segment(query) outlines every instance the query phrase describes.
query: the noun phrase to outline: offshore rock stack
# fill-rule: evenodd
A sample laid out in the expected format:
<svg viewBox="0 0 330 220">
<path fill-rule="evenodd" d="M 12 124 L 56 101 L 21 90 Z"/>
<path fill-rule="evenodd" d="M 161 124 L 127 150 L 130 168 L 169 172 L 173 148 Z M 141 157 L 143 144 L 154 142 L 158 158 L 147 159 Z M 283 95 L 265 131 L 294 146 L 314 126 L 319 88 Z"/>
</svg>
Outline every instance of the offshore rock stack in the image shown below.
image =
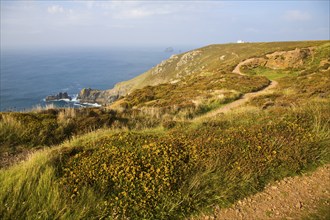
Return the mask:
<svg viewBox="0 0 330 220">
<path fill-rule="evenodd" d="M 67 99 L 72 100 L 72 99 L 67 93 L 67 92 L 61 92 L 55 95 L 53 95 L 47 96 L 45 100 L 48 101 L 54 101 L 63 99 Z"/>
</svg>

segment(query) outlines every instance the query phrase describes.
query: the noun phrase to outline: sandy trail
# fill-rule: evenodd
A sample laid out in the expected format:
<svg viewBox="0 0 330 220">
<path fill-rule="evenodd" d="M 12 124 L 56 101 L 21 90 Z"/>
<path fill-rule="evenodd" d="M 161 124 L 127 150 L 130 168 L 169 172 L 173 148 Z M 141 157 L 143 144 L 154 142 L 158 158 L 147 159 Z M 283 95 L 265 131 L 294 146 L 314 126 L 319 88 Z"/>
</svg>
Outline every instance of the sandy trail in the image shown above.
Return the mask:
<svg viewBox="0 0 330 220">
<path fill-rule="evenodd" d="M 316 213 L 320 205 L 324 207 L 330 207 L 330 163 L 319 168 L 310 174 L 304 174 L 303 176 L 289 177 L 265 187 L 264 191 L 258 193 L 237 202 L 230 207 L 223 209 L 215 208 L 213 215 L 206 215 L 195 218 L 196 219 L 215 219 L 219 220 L 250 219 L 262 220 L 271 219 L 301 219 L 311 214 Z M 325 215 L 323 219 L 327 219 Z"/>
<path fill-rule="evenodd" d="M 251 62 L 256 58 L 251 58 L 246 60 L 245 60 L 239 63 L 232 72 L 240 75 L 246 75 L 244 74 L 240 71 L 241 66 Z"/>
<path fill-rule="evenodd" d="M 241 106 L 250 100 L 250 99 L 267 93 L 278 85 L 279 84 L 275 81 L 271 81 L 271 82 L 268 86 L 263 89 L 256 92 L 247 93 L 245 94 L 239 99 L 228 104 L 224 106 L 209 112 L 199 117 L 196 117 L 195 120 L 198 120 L 211 117 L 214 117 L 219 114 L 228 112 Z"/>
<path fill-rule="evenodd" d="M 258 91 L 244 94 L 241 98 L 228 104 L 224 106 L 209 112 L 201 116 L 194 118 L 194 120 L 198 120 L 211 117 L 214 117 L 219 114 L 228 112 L 241 106 L 250 100 L 250 99 L 267 93 L 278 85 L 278 82 L 273 80 L 274 81 L 270 81 L 270 84 L 266 87 Z M 241 75 L 246 75 L 239 70 L 241 66 L 254 60 L 256 58 L 252 58 L 241 62 L 235 68 L 232 72 Z"/>
</svg>

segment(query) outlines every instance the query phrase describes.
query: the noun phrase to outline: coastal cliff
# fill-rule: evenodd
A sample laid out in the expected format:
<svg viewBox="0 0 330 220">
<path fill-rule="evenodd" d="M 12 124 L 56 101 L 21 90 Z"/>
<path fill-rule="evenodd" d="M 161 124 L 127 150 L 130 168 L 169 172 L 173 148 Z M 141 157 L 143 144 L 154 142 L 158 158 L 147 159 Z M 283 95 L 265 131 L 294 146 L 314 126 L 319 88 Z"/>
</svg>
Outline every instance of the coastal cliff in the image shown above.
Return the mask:
<svg viewBox="0 0 330 220">
<path fill-rule="evenodd" d="M 172 55 L 169 59 L 163 61 L 146 72 L 130 80 L 118 83 L 112 89 L 106 90 L 102 90 L 87 88 L 81 90 L 78 96 L 80 102 L 96 103 L 104 105 L 113 103 L 117 99 L 133 92 L 134 90 L 143 88 L 147 86 L 154 86 L 166 83 L 174 84 L 183 82 L 186 77 L 193 77 L 218 74 L 227 72 L 232 72 L 237 64 L 243 61 L 251 58 L 251 54 L 254 54 L 254 57 L 260 57 L 242 68 L 253 68 L 253 63 L 258 66 L 264 66 L 273 69 L 279 69 L 296 68 L 304 64 L 305 60 L 313 55 L 313 48 L 308 47 L 323 43 L 321 42 L 310 42 L 310 45 L 306 42 L 277 42 L 275 43 L 258 43 L 234 44 L 211 45 L 184 53 L 176 55 Z M 286 51 L 279 51 L 280 48 L 286 48 Z M 250 53 L 247 53 L 247 48 Z"/>
</svg>

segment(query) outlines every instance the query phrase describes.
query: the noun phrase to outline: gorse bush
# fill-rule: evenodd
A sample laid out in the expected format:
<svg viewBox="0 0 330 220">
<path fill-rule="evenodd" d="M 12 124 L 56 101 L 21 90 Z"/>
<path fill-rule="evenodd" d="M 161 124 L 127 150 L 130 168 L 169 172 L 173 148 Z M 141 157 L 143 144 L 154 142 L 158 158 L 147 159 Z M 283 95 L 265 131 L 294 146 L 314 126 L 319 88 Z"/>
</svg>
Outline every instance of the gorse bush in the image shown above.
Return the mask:
<svg viewBox="0 0 330 220">
<path fill-rule="evenodd" d="M 279 109 L 265 113 L 258 112 L 242 120 L 236 120 L 243 115 L 237 115 L 235 119 L 221 119 L 208 121 L 193 127 L 186 125 L 184 129 L 178 125 L 164 134 L 152 134 L 135 132 L 115 134 L 100 138 L 85 145 L 85 150 L 81 149 L 67 158 L 60 166 L 59 180 L 67 198 L 72 200 L 73 204 L 81 198 L 81 192 L 90 188 L 96 195 L 100 194 L 104 196 L 99 204 L 100 208 L 98 216 L 118 218 L 147 219 L 181 218 L 213 204 L 218 204 L 222 207 L 226 206 L 245 196 L 263 189 L 267 183 L 291 175 L 301 172 L 318 163 L 327 160 L 326 148 L 329 144 L 329 126 L 324 119 L 328 117 L 326 113 L 329 108 L 326 104 L 319 104 L 318 112 L 307 108 L 303 110 L 289 111 Z M 315 126 L 322 129 L 315 129 Z"/>
<path fill-rule="evenodd" d="M 73 199 L 79 199 L 79 193 L 83 187 L 92 187 L 96 192 L 106 196 L 105 209 L 109 210 L 118 217 L 151 218 L 164 218 L 165 211 L 162 205 L 164 198 L 175 197 L 184 182 L 197 164 L 197 160 L 201 155 L 197 150 L 196 146 L 189 145 L 171 136 L 162 137 L 156 136 L 125 133 L 121 133 L 115 136 L 107 138 L 96 143 L 97 148 L 78 153 L 70 158 L 67 162 L 63 171 L 63 176 L 61 182 L 69 196 Z"/>
<path fill-rule="evenodd" d="M 244 197 L 263 189 L 266 184 L 290 175 L 294 175 L 310 168 L 330 161 L 329 153 L 330 135 L 329 119 L 330 115 L 329 102 L 320 102 L 294 109 L 277 108 L 266 111 L 245 112 L 226 116 L 196 124 L 177 122 L 169 131 L 113 132 L 104 133 L 96 132 L 94 136 L 89 135 L 65 144 L 66 148 L 60 148 L 47 156 L 48 160 L 44 160 L 44 165 L 40 164 L 36 175 L 27 176 L 19 173 L 17 169 L 0 172 L 2 177 L 11 176 L 11 180 L 5 183 L 5 178 L 0 179 L 3 186 L 0 199 L 1 217 L 5 219 L 47 217 L 81 218 L 180 219 L 189 216 L 214 205 L 225 207 Z M 52 169 L 47 185 L 42 184 L 45 179 L 43 168 Z M 30 195 L 34 186 L 42 189 L 42 196 Z M 41 211 L 35 203 L 44 201 L 53 206 L 43 206 Z M 35 172 L 32 166 L 21 171 L 27 173 Z M 49 200 L 48 192 L 58 195 L 54 200 Z M 4 119 L 8 124 L 12 119 Z M 24 201 L 24 206 L 20 205 Z"/>
</svg>

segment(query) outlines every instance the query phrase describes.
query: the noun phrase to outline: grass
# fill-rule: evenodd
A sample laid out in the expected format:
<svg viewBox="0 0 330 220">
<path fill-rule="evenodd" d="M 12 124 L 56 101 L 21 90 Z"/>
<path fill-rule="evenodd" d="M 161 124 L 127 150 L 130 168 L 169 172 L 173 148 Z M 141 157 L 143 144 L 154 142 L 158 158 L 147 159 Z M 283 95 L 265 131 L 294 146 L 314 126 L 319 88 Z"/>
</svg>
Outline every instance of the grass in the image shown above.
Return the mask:
<svg viewBox="0 0 330 220">
<path fill-rule="evenodd" d="M 267 54 L 280 50 L 292 50 L 296 48 L 317 47 L 321 45 L 326 45 L 327 41 L 305 41 L 301 42 L 272 42 L 236 44 L 232 44 L 210 45 L 196 50 L 201 51 L 191 59 L 185 59 L 187 53 L 178 54 L 176 59 L 171 59 L 164 61 L 159 65 L 140 75 L 130 80 L 118 83 L 114 88 L 103 92 L 97 91 L 94 92 L 101 94 L 97 100 L 102 103 L 107 95 L 120 94 L 121 96 L 129 94 L 137 89 L 142 89 L 147 86 L 154 86 L 175 81 L 180 81 L 188 76 L 211 74 L 223 73 L 227 73 L 232 71 L 238 63 L 252 57 L 261 57 Z M 183 65 L 179 65 L 182 59 L 187 61 Z M 222 60 L 221 57 L 225 57 Z"/>
<path fill-rule="evenodd" d="M 178 68 L 177 65 L 185 54 L 177 54 L 178 59 L 173 59 L 142 74 L 137 77 L 127 81 L 119 83 L 115 86 L 115 90 L 117 89 L 126 88 L 126 93 L 129 93 L 136 89 L 140 89 L 146 86 L 154 86 L 160 84 L 167 83 L 174 80 L 183 78 L 190 75 L 195 75 L 202 72 L 206 73 L 231 72 L 239 62 L 252 57 L 260 57 L 278 50 L 292 50 L 296 48 L 325 45 L 328 41 L 305 41 L 303 42 L 280 42 L 233 44 L 211 45 L 197 49 L 202 52 L 199 55 L 195 56 L 192 62 L 188 62 Z M 155 69 L 159 69 L 159 71 L 155 75 Z M 219 58 L 224 56 L 223 61 Z"/>
<path fill-rule="evenodd" d="M 75 136 L 85 134 L 91 131 L 105 127 L 112 128 L 120 128 L 124 129 L 127 127 L 142 126 L 151 126 L 156 127 L 160 122 L 140 116 L 130 120 L 131 116 L 129 115 L 121 115 L 111 110 L 91 108 L 77 109 L 70 108 L 66 109 L 51 109 L 35 112 L 26 112 L 22 113 L 14 112 L 6 112 L 0 113 L 0 154 L 1 158 L 0 167 L 2 167 L 10 165 L 11 157 L 28 151 L 58 144 Z"/>
<path fill-rule="evenodd" d="M 60 217 L 81 218 L 88 218 L 92 216 L 105 217 L 105 216 L 139 218 L 182 218 L 206 209 L 215 204 L 225 207 L 250 194 L 260 191 L 269 182 L 307 170 L 317 164 L 330 162 L 328 148 L 330 140 L 329 125 L 326 120 L 329 110 L 328 103 L 313 103 L 319 108 L 303 107 L 288 112 L 286 109 L 266 112 L 254 111 L 249 114 L 238 113 L 216 120 L 205 121 L 193 126 L 177 124 L 174 128 L 167 131 L 157 130 L 125 132 L 105 130 L 78 138 L 52 150 L 47 150 L 37 153 L 28 161 L 0 172 L 2 189 L 1 196 L 2 218 L 56 218 Z"/>
<path fill-rule="evenodd" d="M 38 147 L 45 145 L 53 147 L 38 151 L 25 161 L 0 170 L 0 219 L 87 219 L 92 218 L 129 219 L 183 219 L 209 210 L 217 205 L 221 208 L 227 207 L 238 200 L 262 190 L 269 183 L 313 169 L 318 166 L 330 162 L 330 105 L 328 93 L 329 73 L 317 65 L 328 56 L 324 52 L 328 47 L 321 48 L 307 67 L 296 76 L 291 75 L 279 78 L 283 73 L 270 73 L 266 71 L 259 74 L 278 80 L 279 85 L 273 93 L 265 94 L 250 101 L 251 106 L 220 116 L 192 122 L 179 115 L 201 114 L 237 98 L 240 94 L 260 89 L 270 81 L 262 76 L 248 77 L 240 76 L 218 70 L 216 65 L 212 65 L 216 54 L 228 55 L 224 62 L 228 71 L 232 68 L 231 64 L 249 56 L 254 52 L 258 55 L 272 51 L 301 45 L 318 44 L 314 42 L 300 43 L 260 44 L 242 45 L 240 57 L 227 52 L 232 50 L 235 55 L 238 51 L 236 45 L 219 46 L 215 45 L 203 48 L 198 62 L 208 62 L 208 70 L 205 74 L 183 77 L 178 84 L 164 84 L 151 86 L 138 90 L 121 100 L 126 106 L 121 112 L 105 109 L 50 109 L 34 113 L 0 113 L 0 138 L 2 151 L 7 152 L 21 147 L 25 148 Z M 265 111 L 258 107 L 270 101 L 275 103 Z M 197 102 L 200 108 L 189 109 L 189 99 Z M 172 114 L 161 109 L 172 108 L 176 111 Z M 250 52 L 244 52 L 253 46 L 257 46 Z"/>
<path fill-rule="evenodd" d="M 163 84 L 155 86 L 149 86 L 136 90 L 121 100 L 122 106 L 125 105 L 128 109 L 132 108 L 141 109 L 151 109 L 155 110 L 162 115 L 166 113 L 178 116 L 181 114 L 183 118 L 190 118 L 199 115 L 216 108 L 222 105 L 233 101 L 241 97 L 245 93 L 257 91 L 263 88 L 269 84 L 269 80 L 264 77 L 251 77 L 228 73 L 225 74 L 220 73 L 206 76 L 186 77 L 180 84 Z"/>
<path fill-rule="evenodd" d="M 96 216 L 92 214 L 95 207 L 95 202 L 100 198 L 87 191 L 84 192 L 84 196 L 82 201 L 78 202 L 78 210 L 70 208 L 71 202 L 68 198 L 64 197 L 60 186 L 56 180 L 56 168 L 50 163 L 51 151 L 48 150 L 36 153 L 26 162 L 8 170 L 1 170 L 0 177 L 1 186 L 0 193 L 6 196 L 1 198 L 0 217 L 2 219 L 55 219 L 62 218 L 77 219 Z"/>
<path fill-rule="evenodd" d="M 298 75 L 298 73 L 297 72 L 293 72 L 290 70 L 276 70 L 264 67 L 259 67 L 246 71 L 244 71 L 244 73 L 252 76 L 264 76 L 271 80 L 277 80 L 281 78 L 290 76 L 291 77 L 297 77 Z"/>
</svg>

